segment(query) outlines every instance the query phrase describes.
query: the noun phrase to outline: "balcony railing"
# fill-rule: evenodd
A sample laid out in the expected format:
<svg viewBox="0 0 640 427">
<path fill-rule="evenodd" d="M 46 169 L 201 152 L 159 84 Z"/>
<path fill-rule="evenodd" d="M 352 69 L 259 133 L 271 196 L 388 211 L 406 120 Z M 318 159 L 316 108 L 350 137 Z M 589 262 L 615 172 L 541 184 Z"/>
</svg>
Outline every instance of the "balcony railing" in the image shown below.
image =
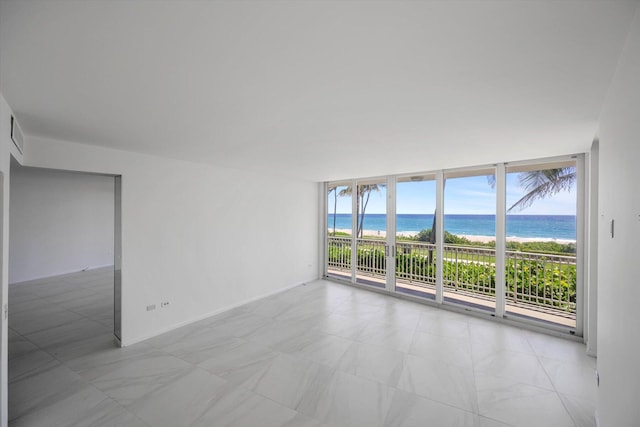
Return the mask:
<svg viewBox="0 0 640 427">
<path fill-rule="evenodd" d="M 576 256 L 565 256 L 507 251 L 505 273 L 507 307 L 520 307 L 569 319 L 575 319 L 576 309 Z M 496 275 L 494 249 L 451 245 L 444 245 L 442 278 L 445 292 L 467 296 L 487 301 L 495 299 L 495 289 Z M 406 284 L 434 292 L 436 281 L 436 248 L 434 244 L 418 242 L 398 242 L 396 246 L 396 279 L 399 286 Z M 385 242 L 371 239 L 357 239 L 356 276 L 383 280 L 386 274 Z M 328 237 L 328 267 L 330 272 L 351 273 L 351 237 Z"/>
</svg>

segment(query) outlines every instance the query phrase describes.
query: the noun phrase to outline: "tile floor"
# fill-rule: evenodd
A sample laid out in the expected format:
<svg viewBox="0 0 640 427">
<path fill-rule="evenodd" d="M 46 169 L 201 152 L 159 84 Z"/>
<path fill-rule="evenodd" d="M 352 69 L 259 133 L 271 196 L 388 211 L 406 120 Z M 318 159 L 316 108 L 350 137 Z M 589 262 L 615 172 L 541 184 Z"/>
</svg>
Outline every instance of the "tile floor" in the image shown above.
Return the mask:
<svg viewBox="0 0 640 427">
<path fill-rule="evenodd" d="M 9 415 L 11 426 L 357 426 L 464 426 L 487 427 L 526 426 L 581 427 L 594 426 L 595 389 L 594 376 L 595 360 L 585 355 L 584 345 L 325 281 L 310 283 L 123 349 L 113 348 L 111 276 L 109 270 L 96 270 L 10 286 Z"/>
</svg>

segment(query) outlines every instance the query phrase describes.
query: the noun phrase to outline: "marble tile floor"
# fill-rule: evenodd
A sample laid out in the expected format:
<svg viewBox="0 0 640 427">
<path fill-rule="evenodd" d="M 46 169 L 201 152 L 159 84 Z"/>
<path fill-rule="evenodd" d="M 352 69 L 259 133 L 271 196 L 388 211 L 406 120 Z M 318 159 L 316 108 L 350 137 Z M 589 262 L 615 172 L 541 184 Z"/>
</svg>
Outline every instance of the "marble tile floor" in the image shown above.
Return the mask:
<svg viewBox="0 0 640 427">
<path fill-rule="evenodd" d="M 110 271 L 101 269 L 9 286 L 9 417 L 11 426 L 248 426 L 351 426 L 588 427 L 595 426 L 595 360 L 587 356 L 581 344 L 326 281 L 311 282 L 123 349 L 112 346 L 112 280 Z"/>
</svg>

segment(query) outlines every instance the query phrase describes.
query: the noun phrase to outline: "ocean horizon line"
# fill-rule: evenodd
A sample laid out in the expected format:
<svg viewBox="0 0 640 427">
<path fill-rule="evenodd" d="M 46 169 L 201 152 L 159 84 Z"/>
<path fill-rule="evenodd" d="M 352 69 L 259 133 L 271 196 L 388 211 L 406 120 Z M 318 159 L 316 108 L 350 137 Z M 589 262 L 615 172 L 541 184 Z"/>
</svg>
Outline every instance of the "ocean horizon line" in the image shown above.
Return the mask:
<svg viewBox="0 0 640 427">
<path fill-rule="evenodd" d="M 541 236 L 535 237 L 528 236 L 506 235 L 505 237 L 508 241 L 525 243 L 523 242 L 554 242 L 562 244 L 576 243 L 576 239 L 568 238 L 546 237 Z M 456 236 L 469 239 L 471 241 L 486 243 L 493 241 L 496 241 L 496 235 L 483 235 L 459 233 L 450 233 Z M 376 230 L 364 229 L 362 234 L 366 237 L 378 237 L 382 238 L 386 237 L 386 230 Z M 396 236 L 415 237 L 419 232 L 410 230 L 396 230 Z M 352 229 L 342 229 L 336 228 L 336 232 L 343 232 L 351 234 Z M 332 232 L 332 228 L 328 228 L 328 233 Z"/>
<path fill-rule="evenodd" d="M 537 238 L 571 240 L 575 240 L 577 233 L 577 215 L 537 215 L 507 214 L 506 219 L 506 235 L 522 238 Z M 452 234 L 463 235 L 492 236 L 496 234 L 496 214 L 444 214 L 444 229 Z M 397 214 L 395 218 L 396 232 L 412 232 L 417 233 L 423 230 L 432 228 L 434 218 L 434 214 Z M 363 229 L 382 232 L 386 232 L 388 214 L 365 213 Z M 335 214 L 329 213 L 327 217 L 329 228 L 348 229 L 352 227 L 352 222 L 357 218 L 349 214 Z"/>
</svg>

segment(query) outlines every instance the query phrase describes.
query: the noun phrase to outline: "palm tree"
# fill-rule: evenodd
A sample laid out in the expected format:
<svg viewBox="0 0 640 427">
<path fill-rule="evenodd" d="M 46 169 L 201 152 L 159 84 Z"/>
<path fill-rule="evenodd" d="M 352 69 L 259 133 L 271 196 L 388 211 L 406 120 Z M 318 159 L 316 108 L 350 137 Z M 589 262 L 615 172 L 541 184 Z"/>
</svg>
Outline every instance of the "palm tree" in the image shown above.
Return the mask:
<svg viewBox="0 0 640 427">
<path fill-rule="evenodd" d="M 532 205 L 535 200 L 543 199 L 554 195 L 562 191 L 570 191 L 574 184 L 577 178 L 576 169 L 575 167 L 560 168 L 532 171 L 520 173 L 518 177 L 520 185 L 527 193 L 513 204 L 508 210 L 509 213 L 514 209 L 522 210 Z"/>
<path fill-rule="evenodd" d="M 575 167 L 558 168 L 523 172 L 518 175 L 519 184 L 527 193 L 507 209 L 507 213 L 515 209 L 522 210 L 532 205 L 534 201 L 546 198 L 554 195 L 563 191 L 570 191 L 576 181 L 577 176 Z M 495 175 L 488 175 L 487 180 L 493 189 L 495 186 Z"/>
<path fill-rule="evenodd" d="M 337 185 L 333 185 L 328 188 L 328 194 L 334 193 L 334 202 L 333 223 L 333 234 L 335 237 L 336 229 L 336 222 L 337 202 L 338 193 L 337 190 Z"/>
<path fill-rule="evenodd" d="M 387 185 L 383 184 L 367 184 L 358 186 L 358 198 L 357 227 L 356 234 L 359 238 L 363 238 L 363 226 L 366 210 L 372 190 L 378 192 Z M 340 191 L 339 196 L 344 196 L 353 194 L 351 186 L 349 186 Z"/>
</svg>

